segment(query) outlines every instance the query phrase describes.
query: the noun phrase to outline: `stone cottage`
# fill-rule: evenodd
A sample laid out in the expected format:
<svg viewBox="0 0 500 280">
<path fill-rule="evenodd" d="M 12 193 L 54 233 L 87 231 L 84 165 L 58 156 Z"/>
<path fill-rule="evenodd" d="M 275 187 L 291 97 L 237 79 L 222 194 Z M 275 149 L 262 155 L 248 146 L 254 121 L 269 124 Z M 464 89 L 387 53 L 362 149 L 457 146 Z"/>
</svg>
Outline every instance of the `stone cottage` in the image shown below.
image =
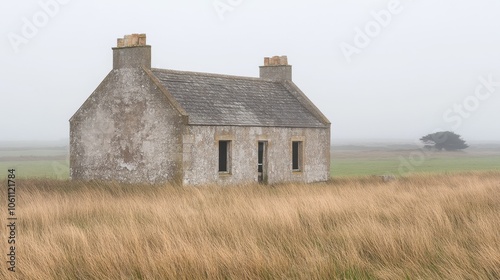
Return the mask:
<svg viewBox="0 0 500 280">
<path fill-rule="evenodd" d="M 70 174 L 73 180 L 114 180 L 133 183 L 141 182 L 156 183 L 170 182 L 183 185 L 294 182 L 315 182 L 328 180 L 330 170 L 330 122 L 292 81 L 292 66 L 288 65 L 286 56 L 265 58 L 264 65 L 260 67 L 260 78 L 244 77 L 151 68 L 151 46 L 146 45 L 146 35 L 134 34 L 118 40 L 118 45 L 113 50 L 113 69 L 73 116 L 70 120 Z"/>
</svg>

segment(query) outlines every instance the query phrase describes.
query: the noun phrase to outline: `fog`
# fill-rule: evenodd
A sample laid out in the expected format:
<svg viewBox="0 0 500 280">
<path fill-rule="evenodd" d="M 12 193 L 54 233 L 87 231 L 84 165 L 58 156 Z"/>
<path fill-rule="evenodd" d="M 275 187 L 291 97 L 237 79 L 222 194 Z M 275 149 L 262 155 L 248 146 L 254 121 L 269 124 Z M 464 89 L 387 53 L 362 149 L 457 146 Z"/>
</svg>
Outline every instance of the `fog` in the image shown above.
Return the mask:
<svg viewBox="0 0 500 280">
<path fill-rule="evenodd" d="M 60 140 L 69 138 L 69 120 L 112 68 L 112 49 L 116 44 L 116 39 L 130 33 L 146 33 L 152 49 L 153 67 L 256 77 L 265 56 L 286 55 L 293 66 L 293 80 L 332 122 L 332 141 L 391 140 L 412 141 L 436 130 L 451 130 L 472 141 L 500 141 L 500 21 L 500 2 L 494 0 L 460 1 L 402 0 L 376 1 L 372 0 L 346 1 L 243 0 L 131 1 L 24 0 L 20 1 L 3 1 L 1 5 L 0 50 L 0 141 Z"/>
</svg>

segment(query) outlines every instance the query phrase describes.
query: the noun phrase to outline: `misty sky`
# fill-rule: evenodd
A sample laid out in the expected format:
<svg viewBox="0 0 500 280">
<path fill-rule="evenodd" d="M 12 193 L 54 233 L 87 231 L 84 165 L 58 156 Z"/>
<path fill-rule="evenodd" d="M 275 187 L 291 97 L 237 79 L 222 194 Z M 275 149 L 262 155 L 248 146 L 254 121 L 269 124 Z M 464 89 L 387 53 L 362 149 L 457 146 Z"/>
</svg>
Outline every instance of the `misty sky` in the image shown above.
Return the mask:
<svg viewBox="0 0 500 280">
<path fill-rule="evenodd" d="M 500 141 L 500 0 L 385 1 L 363 0 L 300 1 L 288 0 L 209 0 L 165 1 L 25 0 L 20 1 L 3 1 L 0 5 L 0 92 L 1 96 L 0 123 L 0 141 L 31 140 L 57 140 L 69 137 L 69 119 L 112 69 L 112 47 L 116 46 L 116 39 L 130 33 L 146 33 L 152 49 L 152 67 L 257 77 L 265 56 L 287 55 L 293 69 L 294 81 L 331 121 L 333 140 L 397 139 L 414 140 L 435 130 L 453 130 L 468 140 Z"/>
</svg>

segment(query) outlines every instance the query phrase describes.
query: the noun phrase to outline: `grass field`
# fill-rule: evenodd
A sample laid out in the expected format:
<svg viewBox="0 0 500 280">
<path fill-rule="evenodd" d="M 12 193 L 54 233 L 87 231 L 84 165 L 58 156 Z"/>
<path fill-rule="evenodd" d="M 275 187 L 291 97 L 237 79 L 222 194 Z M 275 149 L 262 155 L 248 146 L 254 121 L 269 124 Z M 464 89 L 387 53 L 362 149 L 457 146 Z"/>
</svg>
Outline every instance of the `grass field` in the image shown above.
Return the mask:
<svg viewBox="0 0 500 280">
<path fill-rule="evenodd" d="M 69 164 L 68 147 L 21 147 L 11 148 L 5 147 L 0 149 L 0 169 L 3 174 L 0 175 L 0 178 L 5 178 L 6 174 L 5 171 L 10 168 L 15 168 L 20 178 L 40 178 L 63 179 L 69 179 Z"/>
<path fill-rule="evenodd" d="M 248 186 L 183 188 L 169 186 L 127 185 L 93 182 L 85 183 L 60 180 L 18 179 L 18 210 L 17 270 L 15 274 L 7 271 L 5 261 L 0 270 L 0 279 L 328 279 L 500 279 L 500 172 L 470 172 L 444 175 L 413 175 L 385 183 L 375 177 L 333 179 L 327 183 L 307 185 Z M 7 253 L 7 242 L 3 242 L 0 251 Z M 6 201 L 6 191 L 0 193 L 0 201 Z M 0 211 L 0 218 L 6 222 L 6 211 Z"/>
<path fill-rule="evenodd" d="M 382 146 L 375 147 L 365 146 L 340 146 L 332 148 L 332 159 L 331 172 L 334 177 L 378 175 L 390 174 L 398 176 L 408 175 L 414 173 L 439 173 L 473 171 L 489 171 L 500 170 L 500 146 L 493 145 L 481 147 L 480 145 L 464 151 L 456 152 L 432 152 L 416 149 L 409 146 L 400 147 Z"/>
<path fill-rule="evenodd" d="M 415 173 L 433 173 L 500 170 L 500 145 L 471 148 L 463 152 L 437 152 L 424 154 L 410 145 L 402 147 L 380 146 L 376 147 L 370 146 L 333 146 L 332 151 L 331 173 L 334 178 L 350 176 L 360 176 L 392 174 L 397 176 Z M 68 179 L 69 173 L 68 148 L 64 147 L 46 148 L 32 148 L 0 149 L 0 171 L 15 167 L 20 178 L 41 178 Z M 6 175 L 0 174 L 0 179 Z"/>
</svg>

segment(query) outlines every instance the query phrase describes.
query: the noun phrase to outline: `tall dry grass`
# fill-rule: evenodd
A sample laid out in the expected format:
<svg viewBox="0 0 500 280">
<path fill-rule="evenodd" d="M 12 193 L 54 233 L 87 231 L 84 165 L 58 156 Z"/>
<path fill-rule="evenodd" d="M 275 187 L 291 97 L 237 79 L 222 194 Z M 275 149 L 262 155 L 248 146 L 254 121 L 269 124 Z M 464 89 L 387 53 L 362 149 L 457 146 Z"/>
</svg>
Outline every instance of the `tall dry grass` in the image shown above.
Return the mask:
<svg viewBox="0 0 500 280">
<path fill-rule="evenodd" d="M 111 183 L 90 183 L 38 180 L 18 180 L 18 270 L 15 274 L 7 271 L 5 261 L 0 272 L 0 279 L 328 279 L 500 279 L 500 172 L 450 175 L 419 175 L 384 184 L 375 178 L 333 180 L 326 184 L 298 185 L 181 188 L 170 186 L 136 186 Z M 0 254 L 7 255 L 7 241 L 0 243 Z M 6 209 L 0 209 L 2 221 L 6 221 Z M 5 202 L 5 190 L 0 199 Z"/>
</svg>

